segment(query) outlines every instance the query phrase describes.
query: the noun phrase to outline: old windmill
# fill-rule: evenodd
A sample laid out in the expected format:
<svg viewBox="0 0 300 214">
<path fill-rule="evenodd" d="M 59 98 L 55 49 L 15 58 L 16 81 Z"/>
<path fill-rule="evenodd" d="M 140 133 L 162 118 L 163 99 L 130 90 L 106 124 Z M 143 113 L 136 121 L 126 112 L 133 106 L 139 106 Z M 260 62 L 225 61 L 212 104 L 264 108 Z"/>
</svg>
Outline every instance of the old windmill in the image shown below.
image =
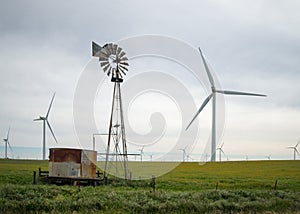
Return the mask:
<svg viewBox="0 0 300 214">
<path fill-rule="evenodd" d="M 125 53 L 122 48 L 115 44 L 110 43 L 106 44 L 102 47 L 94 42 L 92 42 L 92 55 L 95 57 L 99 57 L 100 65 L 105 73 L 109 76 L 111 76 L 111 81 L 114 85 L 113 92 L 112 104 L 110 120 L 109 124 L 108 137 L 106 152 L 104 175 L 105 179 L 107 179 L 107 175 L 111 173 L 115 173 L 115 176 L 118 177 L 124 176 L 126 180 L 128 177 L 128 165 L 127 167 L 128 158 L 126 140 L 124 120 L 122 102 L 121 89 L 120 85 L 123 81 L 123 75 L 126 75 L 128 68 L 129 64 L 127 63 L 128 59 Z M 116 171 L 111 172 L 112 168 Z"/>
</svg>

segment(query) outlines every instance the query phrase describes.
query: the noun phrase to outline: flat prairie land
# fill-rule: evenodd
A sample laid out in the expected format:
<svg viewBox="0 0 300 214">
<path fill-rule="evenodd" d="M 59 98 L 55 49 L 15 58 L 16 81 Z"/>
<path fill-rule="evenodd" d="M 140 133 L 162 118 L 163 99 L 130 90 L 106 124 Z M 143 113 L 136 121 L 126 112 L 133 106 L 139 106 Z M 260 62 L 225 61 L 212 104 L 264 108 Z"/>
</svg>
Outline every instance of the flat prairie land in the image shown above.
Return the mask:
<svg viewBox="0 0 300 214">
<path fill-rule="evenodd" d="M 48 161 L 34 160 L 8 160 L 0 159 L 0 213 L 300 213 L 300 161 L 247 161 L 207 163 L 185 162 L 180 164 L 171 171 L 156 179 L 155 191 L 150 187 L 151 179 L 133 181 L 129 184 L 121 181 L 95 187 L 59 186 L 46 184 L 39 181 L 37 185 L 33 185 L 33 172 L 39 169 L 48 170 Z M 144 169 L 158 169 L 165 163 L 153 162 L 144 162 Z M 137 163 L 131 162 L 132 168 Z"/>
</svg>

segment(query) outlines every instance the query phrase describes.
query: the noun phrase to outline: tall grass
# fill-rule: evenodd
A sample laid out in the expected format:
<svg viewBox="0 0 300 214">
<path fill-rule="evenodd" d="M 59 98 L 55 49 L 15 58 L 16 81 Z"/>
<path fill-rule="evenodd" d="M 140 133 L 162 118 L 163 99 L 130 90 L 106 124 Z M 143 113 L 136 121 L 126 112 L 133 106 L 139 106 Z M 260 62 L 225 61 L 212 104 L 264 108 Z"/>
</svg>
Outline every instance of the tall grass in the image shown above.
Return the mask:
<svg viewBox="0 0 300 214">
<path fill-rule="evenodd" d="M 156 179 L 156 192 L 150 191 L 150 180 L 133 181 L 131 186 L 125 186 L 120 183 L 112 183 L 108 186 L 88 187 L 83 187 L 47 185 L 40 182 L 37 186 L 32 184 L 32 172 L 40 167 L 46 171 L 48 167 L 47 161 L 32 161 L 0 160 L 0 213 L 70 213 L 74 212 L 85 213 L 263 213 L 267 212 L 286 213 L 300 212 L 300 161 L 267 161 L 210 163 L 203 165 L 196 163 L 182 163 L 177 168 L 165 175 Z M 278 180 L 277 191 L 274 190 L 274 180 Z M 218 190 L 215 189 L 218 182 Z"/>
</svg>

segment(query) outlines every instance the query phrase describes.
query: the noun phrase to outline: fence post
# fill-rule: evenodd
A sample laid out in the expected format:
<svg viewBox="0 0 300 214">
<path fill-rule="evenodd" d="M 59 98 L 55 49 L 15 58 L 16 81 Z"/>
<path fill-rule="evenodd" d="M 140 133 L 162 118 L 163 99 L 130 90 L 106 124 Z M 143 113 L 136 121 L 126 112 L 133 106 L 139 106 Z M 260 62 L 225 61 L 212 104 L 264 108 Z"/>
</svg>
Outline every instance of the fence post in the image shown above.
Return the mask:
<svg viewBox="0 0 300 214">
<path fill-rule="evenodd" d="M 130 171 L 130 177 L 129 178 L 130 186 L 132 186 L 132 171 Z"/>
<path fill-rule="evenodd" d="M 276 179 L 274 187 L 275 192 L 277 189 L 277 184 L 278 180 Z"/>
<path fill-rule="evenodd" d="M 33 171 L 33 184 L 36 185 L 36 171 Z"/>
<path fill-rule="evenodd" d="M 156 186 L 155 180 L 155 176 L 153 175 L 152 174 L 152 178 L 150 186 L 151 186 L 153 192 L 155 192 L 155 184 Z"/>
</svg>

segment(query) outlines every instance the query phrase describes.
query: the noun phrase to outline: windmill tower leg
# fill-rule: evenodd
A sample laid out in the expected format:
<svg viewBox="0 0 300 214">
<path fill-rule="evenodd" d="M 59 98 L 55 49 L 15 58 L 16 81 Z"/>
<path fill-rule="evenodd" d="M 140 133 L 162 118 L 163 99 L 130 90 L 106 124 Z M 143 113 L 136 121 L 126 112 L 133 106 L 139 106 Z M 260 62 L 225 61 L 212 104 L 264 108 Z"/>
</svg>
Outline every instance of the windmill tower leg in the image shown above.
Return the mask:
<svg viewBox="0 0 300 214">
<path fill-rule="evenodd" d="M 127 151 L 126 134 L 125 131 L 124 116 L 123 111 L 122 98 L 121 93 L 120 84 L 118 81 L 117 86 L 119 87 L 117 87 L 119 94 L 118 93 L 119 97 L 120 112 L 121 126 L 121 130 L 122 140 L 123 154 L 123 158 L 124 176 L 126 180 L 128 175 L 127 169 L 128 170 L 127 164 L 128 160 Z"/>
<path fill-rule="evenodd" d="M 211 139 L 212 137 L 211 141 L 212 139 L 211 146 L 211 162 L 215 162 L 216 160 L 216 95 L 214 92 L 212 99 L 212 134 Z"/>
<path fill-rule="evenodd" d="M 105 166 L 104 175 L 105 179 L 107 179 L 108 169 L 109 155 L 110 149 L 110 145 L 112 126 L 113 117 L 114 109 L 115 93 L 116 89 L 116 85 L 115 83 L 114 87 L 112 103 L 111 118 L 110 117 L 109 131 L 107 147 L 106 152 Z"/>
<path fill-rule="evenodd" d="M 121 95 L 120 84 L 119 82 L 115 82 L 113 95 L 111 115 L 109 127 L 108 144 L 107 142 L 106 158 L 104 174 L 106 180 L 110 169 L 110 165 L 112 164 L 113 159 L 114 159 L 115 163 L 115 176 L 118 177 L 119 167 L 118 169 L 118 164 L 122 163 L 121 164 L 124 171 L 124 177 L 126 180 L 128 175 L 127 170 L 128 170 L 127 163 L 128 160 L 127 155 L 127 151 L 126 140 L 124 120 L 123 112 Z M 115 154 L 110 154 L 110 148 L 113 141 L 114 143 L 114 153 Z M 109 156 L 114 155 L 114 158 L 109 158 L 111 157 Z M 122 151 L 120 148 L 120 143 L 122 146 Z"/>
</svg>

